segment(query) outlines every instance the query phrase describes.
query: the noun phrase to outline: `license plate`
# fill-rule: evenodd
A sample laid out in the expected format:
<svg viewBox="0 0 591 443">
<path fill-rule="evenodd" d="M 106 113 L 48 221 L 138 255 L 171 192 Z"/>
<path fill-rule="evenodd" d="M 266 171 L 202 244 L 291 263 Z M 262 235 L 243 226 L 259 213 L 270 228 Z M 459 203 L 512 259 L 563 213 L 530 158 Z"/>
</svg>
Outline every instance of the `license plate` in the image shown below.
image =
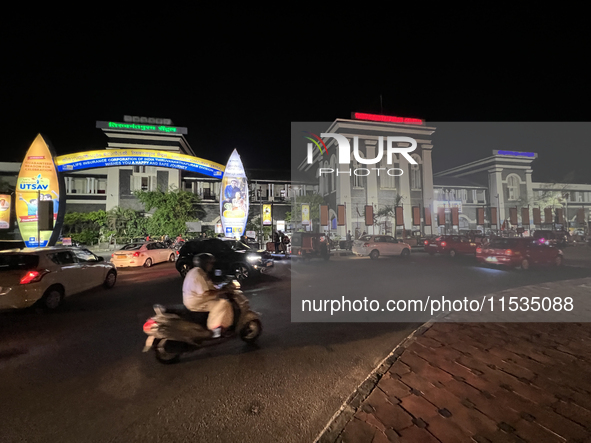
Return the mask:
<svg viewBox="0 0 591 443">
<path fill-rule="evenodd" d="M 146 341 L 145 345 L 143 349 L 143 352 L 145 352 L 149 351 L 152 347 L 155 337 L 153 336 L 149 336 Z"/>
<path fill-rule="evenodd" d="M 486 261 L 492 262 L 496 262 L 497 260 L 497 258 L 495 257 L 488 257 L 487 256 Z"/>
</svg>

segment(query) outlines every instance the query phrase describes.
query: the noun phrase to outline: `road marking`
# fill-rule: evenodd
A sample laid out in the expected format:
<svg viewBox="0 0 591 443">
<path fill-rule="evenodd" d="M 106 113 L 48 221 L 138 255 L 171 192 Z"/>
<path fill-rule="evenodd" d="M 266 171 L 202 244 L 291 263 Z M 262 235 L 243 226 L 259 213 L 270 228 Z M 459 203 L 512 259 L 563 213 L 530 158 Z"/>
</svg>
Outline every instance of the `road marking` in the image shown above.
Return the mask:
<svg viewBox="0 0 591 443">
<path fill-rule="evenodd" d="M 254 292 L 263 291 L 271 288 L 269 287 L 262 287 L 260 288 L 256 288 L 243 291 L 241 292 L 246 293 L 250 293 Z"/>
</svg>

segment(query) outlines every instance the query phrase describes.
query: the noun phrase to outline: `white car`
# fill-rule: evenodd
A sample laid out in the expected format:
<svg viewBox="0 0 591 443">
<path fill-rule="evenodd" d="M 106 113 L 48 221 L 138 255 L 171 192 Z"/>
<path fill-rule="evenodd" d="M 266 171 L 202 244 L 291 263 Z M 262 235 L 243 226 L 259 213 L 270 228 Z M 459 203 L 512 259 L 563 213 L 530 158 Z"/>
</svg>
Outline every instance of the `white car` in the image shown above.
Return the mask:
<svg viewBox="0 0 591 443">
<path fill-rule="evenodd" d="M 124 267 L 150 267 L 156 263 L 167 262 L 174 262 L 176 258 L 176 252 L 160 242 L 147 242 L 143 243 L 133 243 L 125 245 L 119 250 L 113 253 L 111 257 L 111 261 L 117 268 Z"/>
<path fill-rule="evenodd" d="M 65 247 L 46 247 L 0 252 L 0 310 L 26 308 L 38 302 L 43 307 L 49 310 L 57 308 L 65 297 L 102 285 L 107 288 L 113 287 L 117 278 L 117 272 L 114 266 L 86 249 Z"/>
<path fill-rule="evenodd" d="M 396 256 L 409 257 L 411 252 L 411 247 L 409 244 L 388 235 L 365 235 L 354 241 L 352 249 L 353 253 L 359 256 L 368 256 L 372 259 L 376 259 L 380 256 Z"/>
</svg>

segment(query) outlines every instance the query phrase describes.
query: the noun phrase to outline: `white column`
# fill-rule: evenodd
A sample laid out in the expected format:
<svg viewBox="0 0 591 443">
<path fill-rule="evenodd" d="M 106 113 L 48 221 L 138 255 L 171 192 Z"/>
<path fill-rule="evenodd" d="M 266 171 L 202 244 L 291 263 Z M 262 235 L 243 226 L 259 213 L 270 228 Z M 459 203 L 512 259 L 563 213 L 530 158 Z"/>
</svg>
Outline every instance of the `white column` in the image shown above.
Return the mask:
<svg viewBox="0 0 591 443">
<path fill-rule="evenodd" d="M 336 167 L 339 173 L 335 178 L 336 180 L 336 199 L 337 205 L 341 204 L 345 205 L 345 226 L 337 227 L 337 234 L 343 238 L 345 237 L 348 230 L 354 231 L 352 228 L 352 214 L 351 193 L 352 179 L 350 173 L 351 165 L 347 164 L 341 164 L 337 162 Z"/>
<path fill-rule="evenodd" d="M 371 168 L 376 166 L 360 164 L 360 168 L 366 168 L 370 170 L 370 174 L 366 178 L 367 204 L 372 204 L 378 206 L 379 202 L 378 199 L 378 186 L 377 175 L 376 171 L 372 171 Z M 376 156 L 376 150 L 377 140 L 364 140 L 366 149 L 365 158 L 368 159 L 374 159 Z M 374 207 L 374 213 L 376 210 Z"/>
<path fill-rule="evenodd" d="M 422 180 L 423 204 L 425 208 L 430 208 L 432 224 L 429 227 L 425 226 L 425 234 L 431 234 L 435 232 L 433 227 L 435 218 L 433 212 L 433 202 L 434 198 L 433 183 L 432 156 L 432 149 L 433 145 L 421 145 L 422 151 L 422 159 L 423 163 L 422 168 Z M 420 215 L 424 216 L 424 212 Z"/>
<path fill-rule="evenodd" d="M 410 187 L 410 183 L 409 164 L 407 160 L 401 155 L 399 161 L 399 166 L 403 173 L 399 178 L 400 188 L 400 193 L 404 198 L 402 199 L 402 203 L 404 219 L 404 229 L 411 229 L 412 221 L 412 209 Z M 398 145 L 402 147 L 408 145 L 407 143 L 399 143 Z"/>
<path fill-rule="evenodd" d="M 502 183 L 502 178 L 501 174 L 502 168 L 498 167 L 489 170 L 489 187 L 491 195 L 491 205 L 497 207 L 498 214 L 497 215 L 497 220 L 492 222 L 497 225 L 499 230 L 501 228 L 502 224 L 506 217 L 505 211 L 505 207 Z"/>
</svg>

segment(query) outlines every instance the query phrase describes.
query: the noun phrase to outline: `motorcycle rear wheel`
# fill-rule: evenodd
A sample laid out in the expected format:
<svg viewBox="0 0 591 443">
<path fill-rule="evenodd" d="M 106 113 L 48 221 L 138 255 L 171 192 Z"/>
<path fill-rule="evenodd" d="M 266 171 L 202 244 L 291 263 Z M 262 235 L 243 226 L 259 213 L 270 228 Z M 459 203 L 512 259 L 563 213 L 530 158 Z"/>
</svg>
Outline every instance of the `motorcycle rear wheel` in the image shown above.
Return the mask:
<svg viewBox="0 0 591 443">
<path fill-rule="evenodd" d="M 246 324 L 240 331 L 240 338 L 245 342 L 250 344 L 255 342 L 258 338 L 262 332 L 262 323 L 257 319 L 253 319 Z"/>
<path fill-rule="evenodd" d="M 155 355 L 156 359 L 159 363 L 166 364 L 171 364 L 176 363 L 180 360 L 181 353 L 174 353 L 166 352 L 165 348 L 167 340 L 157 340 L 154 344 Z"/>
</svg>

